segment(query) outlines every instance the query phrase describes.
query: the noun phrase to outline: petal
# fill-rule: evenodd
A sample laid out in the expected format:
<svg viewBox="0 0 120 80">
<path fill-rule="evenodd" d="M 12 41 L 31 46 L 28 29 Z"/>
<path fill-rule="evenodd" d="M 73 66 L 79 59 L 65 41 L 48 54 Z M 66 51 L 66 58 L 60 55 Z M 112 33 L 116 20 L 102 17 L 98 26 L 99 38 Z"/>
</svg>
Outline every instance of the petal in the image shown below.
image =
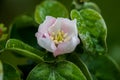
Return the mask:
<svg viewBox="0 0 120 80">
<path fill-rule="evenodd" d="M 62 54 L 69 53 L 73 51 L 74 51 L 74 50 L 76 47 L 80 42 L 79 38 L 76 36 L 72 37 L 72 39 L 70 41 L 61 43 L 62 44 L 59 44 L 53 55 L 56 57 L 57 56 Z"/>
<path fill-rule="evenodd" d="M 45 20 L 39 27 L 38 32 L 34 35 L 37 37 L 37 41 L 40 46 L 51 52 L 55 52 L 53 51 L 56 50 L 56 47 L 54 43 L 50 38 L 49 34 L 48 33 L 48 27 L 49 27 L 57 20 L 53 17 L 49 16 L 47 16 Z"/>
<path fill-rule="evenodd" d="M 76 19 L 72 20 L 72 21 L 68 19 L 62 19 L 62 25 L 61 26 L 63 31 L 69 35 L 70 37 L 71 33 L 73 36 L 74 34 L 77 35 L 78 34 L 76 22 Z"/>
<path fill-rule="evenodd" d="M 48 27 L 49 27 L 53 24 L 55 24 L 53 23 L 57 20 L 55 18 L 50 16 L 46 16 L 46 17 L 45 21 L 41 24 L 40 25 L 38 31 L 39 32 L 43 32 L 44 33 L 48 32 Z"/>
<path fill-rule="evenodd" d="M 39 45 L 47 50 L 51 52 L 54 52 L 56 49 L 56 47 L 53 41 L 48 38 L 44 38 L 40 37 L 36 39 L 39 39 L 37 40 Z"/>
<path fill-rule="evenodd" d="M 37 39 L 41 37 L 42 38 L 50 38 L 49 34 L 48 33 L 44 33 L 38 32 L 34 35 L 38 38 Z"/>
<path fill-rule="evenodd" d="M 49 28 L 49 33 L 53 33 L 52 32 L 56 33 L 61 30 L 62 23 L 61 20 L 62 22 L 61 18 L 56 19 L 56 22 L 50 27 Z"/>
</svg>

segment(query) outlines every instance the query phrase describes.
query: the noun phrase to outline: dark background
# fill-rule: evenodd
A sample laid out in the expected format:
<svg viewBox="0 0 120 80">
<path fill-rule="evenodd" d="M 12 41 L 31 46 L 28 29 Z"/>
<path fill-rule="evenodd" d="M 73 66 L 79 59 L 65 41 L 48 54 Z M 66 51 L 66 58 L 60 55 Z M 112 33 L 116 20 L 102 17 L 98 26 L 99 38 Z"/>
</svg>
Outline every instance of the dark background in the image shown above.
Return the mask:
<svg viewBox="0 0 120 80">
<path fill-rule="evenodd" d="M 111 0 L 89 0 L 93 2 L 94 2 L 100 7 L 101 11 L 101 13 L 103 17 L 104 18 L 107 25 L 108 31 L 107 41 L 108 47 L 108 52 L 110 56 L 116 60 L 119 64 L 120 66 L 120 0 L 113 0 L 115 1 Z M 6 25 L 4 26 L 9 26 L 10 24 L 16 16 L 24 14 L 32 15 L 33 17 L 33 13 L 35 9 L 35 5 L 40 3 L 41 0 L 0 0 L 0 23 L 4 23 Z M 66 0 L 64 1 L 68 1 L 70 0 Z"/>
</svg>

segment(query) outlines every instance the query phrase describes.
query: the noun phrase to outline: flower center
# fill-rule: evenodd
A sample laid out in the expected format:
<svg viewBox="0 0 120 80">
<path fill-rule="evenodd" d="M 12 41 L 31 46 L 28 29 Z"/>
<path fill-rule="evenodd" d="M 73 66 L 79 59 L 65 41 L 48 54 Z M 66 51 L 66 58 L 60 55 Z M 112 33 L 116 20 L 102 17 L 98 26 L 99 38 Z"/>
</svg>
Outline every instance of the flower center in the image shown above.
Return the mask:
<svg viewBox="0 0 120 80">
<path fill-rule="evenodd" d="M 62 30 L 58 31 L 55 33 L 53 31 L 50 38 L 55 42 L 53 43 L 58 44 L 69 40 L 67 36 L 68 34 L 63 32 Z"/>
</svg>

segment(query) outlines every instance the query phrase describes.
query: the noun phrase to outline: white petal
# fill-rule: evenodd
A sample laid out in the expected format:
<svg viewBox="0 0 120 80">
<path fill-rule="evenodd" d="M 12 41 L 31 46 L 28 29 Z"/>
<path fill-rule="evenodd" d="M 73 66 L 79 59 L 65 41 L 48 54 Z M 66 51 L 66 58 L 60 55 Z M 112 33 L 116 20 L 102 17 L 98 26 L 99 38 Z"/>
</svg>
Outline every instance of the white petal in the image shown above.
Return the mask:
<svg viewBox="0 0 120 80">
<path fill-rule="evenodd" d="M 48 33 L 48 27 L 49 27 L 53 24 L 55 24 L 53 23 L 57 20 L 53 17 L 49 16 L 47 16 L 45 20 L 39 27 L 38 32 L 34 35 L 37 37 L 37 41 L 40 46 L 51 52 L 55 52 L 53 51 L 56 50 L 56 47 L 54 43 L 50 38 L 49 34 Z"/>
<path fill-rule="evenodd" d="M 48 32 L 48 27 L 49 27 L 54 24 L 54 22 L 57 20 L 55 18 L 50 16 L 46 16 L 46 17 L 45 21 L 41 24 L 40 25 L 38 31 L 39 32 L 43 33 L 41 32 L 45 33 Z"/>
<path fill-rule="evenodd" d="M 72 39 L 70 41 L 64 42 L 58 45 L 58 46 L 55 52 L 54 51 L 54 55 L 55 57 L 62 54 L 69 53 L 73 51 L 74 51 L 74 50 L 76 47 L 80 42 L 80 41 L 77 36 L 76 36 L 72 37 Z"/>
<path fill-rule="evenodd" d="M 53 41 L 48 38 L 40 38 L 42 37 L 38 38 L 38 44 L 42 47 L 51 52 L 54 52 L 56 49 L 56 47 Z"/>
<path fill-rule="evenodd" d="M 56 19 L 56 22 L 50 27 L 49 28 L 49 33 L 53 33 L 52 32 L 56 33 L 61 30 L 62 22 L 61 18 Z"/>
<path fill-rule="evenodd" d="M 68 19 L 62 19 L 62 26 L 61 24 L 62 29 L 66 34 L 67 32 L 70 37 L 71 33 L 73 35 L 77 35 L 78 34 L 77 27 L 76 19 L 72 20 L 72 21 Z"/>
</svg>

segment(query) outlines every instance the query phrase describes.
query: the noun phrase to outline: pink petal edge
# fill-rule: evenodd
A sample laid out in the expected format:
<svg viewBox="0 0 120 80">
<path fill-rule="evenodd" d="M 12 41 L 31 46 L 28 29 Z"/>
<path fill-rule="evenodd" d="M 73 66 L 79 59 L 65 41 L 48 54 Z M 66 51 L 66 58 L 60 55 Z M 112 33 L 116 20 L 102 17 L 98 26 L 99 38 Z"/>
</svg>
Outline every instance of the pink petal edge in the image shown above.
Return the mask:
<svg viewBox="0 0 120 80">
<path fill-rule="evenodd" d="M 74 51 L 74 50 L 76 47 L 80 42 L 79 38 L 77 37 L 72 37 L 72 39 L 70 41 L 66 42 L 64 42 L 58 45 L 57 49 L 55 50 L 53 54 L 54 56 L 55 57 L 59 55 L 61 55 L 65 53 L 69 53 L 73 51 Z"/>
</svg>

